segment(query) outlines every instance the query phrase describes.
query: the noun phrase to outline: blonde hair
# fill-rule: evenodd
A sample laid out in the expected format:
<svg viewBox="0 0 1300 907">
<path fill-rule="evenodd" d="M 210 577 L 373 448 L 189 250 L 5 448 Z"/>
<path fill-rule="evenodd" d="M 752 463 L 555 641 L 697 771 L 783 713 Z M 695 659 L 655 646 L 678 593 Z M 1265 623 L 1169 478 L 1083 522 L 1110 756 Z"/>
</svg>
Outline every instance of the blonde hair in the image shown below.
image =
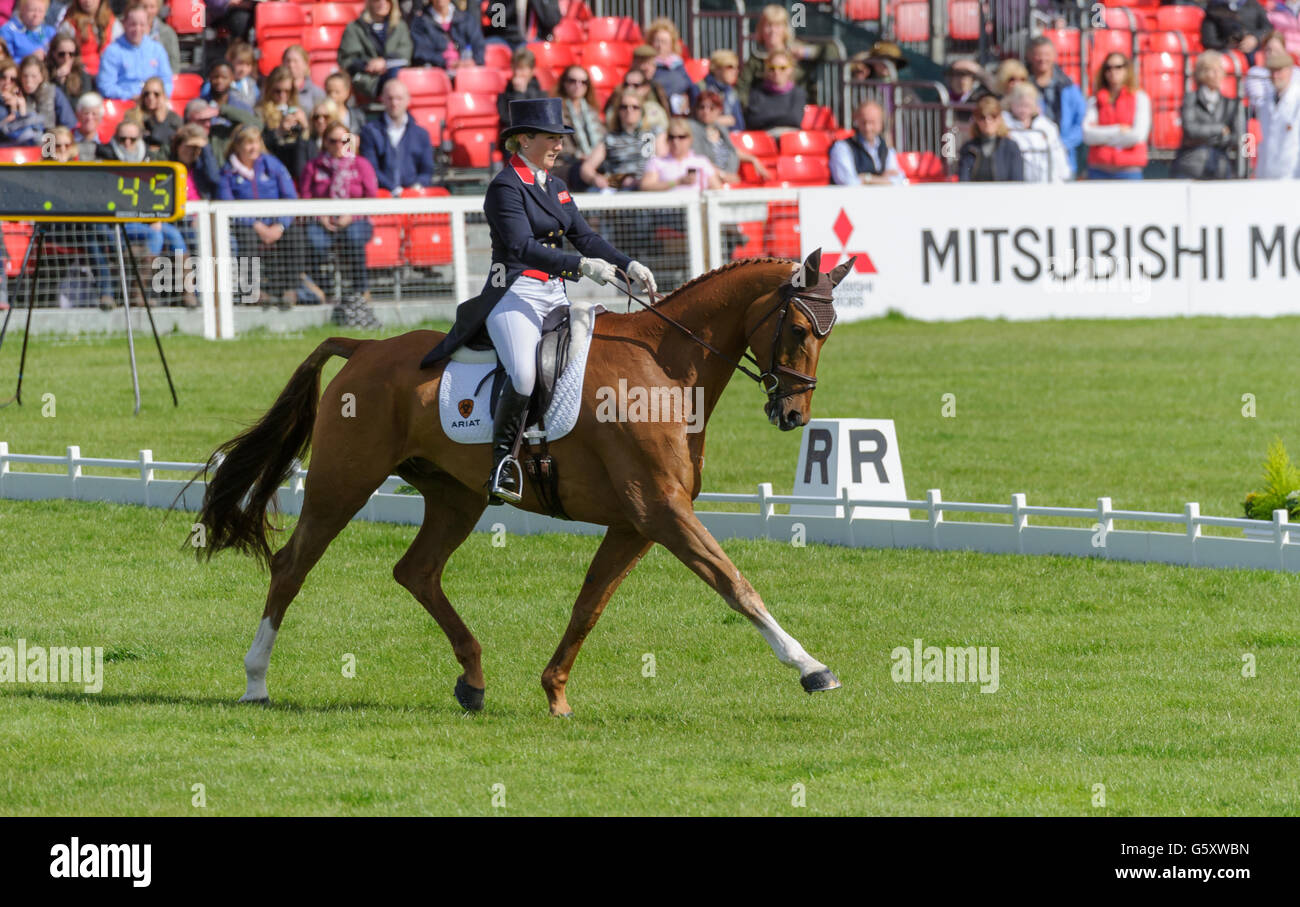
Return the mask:
<svg viewBox="0 0 1300 907">
<path fill-rule="evenodd" d="M 1010 89 L 1008 83 L 1011 78 L 1018 78 L 1026 82 L 1029 80 L 1029 73 L 1024 64 L 1015 59 L 1006 59 L 1001 62 L 997 68 L 995 74 L 998 87 L 1001 93 L 1006 94 Z"/>
<path fill-rule="evenodd" d="M 645 32 L 645 40 L 647 44 L 652 44 L 654 35 L 660 31 L 666 31 L 670 34 L 672 41 L 672 52 L 681 54 L 682 46 L 681 38 L 675 23 L 667 17 L 661 17 L 652 21 Z"/>
<path fill-rule="evenodd" d="M 997 125 L 993 133 L 1002 138 L 1009 134 L 1009 130 L 1001 114 L 1001 104 L 998 99 L 990 95 L 986 95 L 978 100 L 975 106 L 970 124 L 970 135 L 972 139 L 978 139 L 983 136 L 977 131 L 975 116 L 997 114 Z"/>
</svg>

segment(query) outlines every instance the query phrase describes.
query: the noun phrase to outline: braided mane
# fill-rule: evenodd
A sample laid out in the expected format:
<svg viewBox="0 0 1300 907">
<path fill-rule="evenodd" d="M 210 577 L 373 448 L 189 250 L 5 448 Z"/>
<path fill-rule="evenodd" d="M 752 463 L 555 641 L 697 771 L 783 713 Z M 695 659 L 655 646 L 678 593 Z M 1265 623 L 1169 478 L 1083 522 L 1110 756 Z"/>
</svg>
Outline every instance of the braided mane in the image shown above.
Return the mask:
<svg viewBox="0 0 1300 907">
<path fill-rule="evenodd" d="M 780 263 L 792 265 L 799 263 L 794 260 L 776 257 L 765 257 L 763 258 L 753 258 L 737 259 L 697 276 L 659 299 L 656 305 L 661 305 L 680 293 L 716 275 L 724 273 L 742 266 L 754 264 Z"/>
</svg>

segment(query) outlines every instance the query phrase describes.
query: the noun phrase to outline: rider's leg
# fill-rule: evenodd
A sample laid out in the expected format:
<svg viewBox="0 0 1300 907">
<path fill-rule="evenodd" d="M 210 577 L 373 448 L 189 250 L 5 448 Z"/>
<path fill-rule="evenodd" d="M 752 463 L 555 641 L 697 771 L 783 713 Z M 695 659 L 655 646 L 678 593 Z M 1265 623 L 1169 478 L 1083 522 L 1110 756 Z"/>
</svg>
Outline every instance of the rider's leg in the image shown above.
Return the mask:
<svg viewBox="0 0 1300 907">
<path fill-rule="evenodd" d="M 508 377 L 497 404 L 493 425 L 493 469 L 489 481 L 489 492 L 496 497 L 513 503 L 521 500 L 523 480 L 518 463 L 510 457 L 517 436 L 524 429 L 527 410 L 536 379 L 536 350 L 541 334 L 541 316 L 526 302 L 508 292 L 497 305 L 487 319 L 487 329 Z"/>
</svg>

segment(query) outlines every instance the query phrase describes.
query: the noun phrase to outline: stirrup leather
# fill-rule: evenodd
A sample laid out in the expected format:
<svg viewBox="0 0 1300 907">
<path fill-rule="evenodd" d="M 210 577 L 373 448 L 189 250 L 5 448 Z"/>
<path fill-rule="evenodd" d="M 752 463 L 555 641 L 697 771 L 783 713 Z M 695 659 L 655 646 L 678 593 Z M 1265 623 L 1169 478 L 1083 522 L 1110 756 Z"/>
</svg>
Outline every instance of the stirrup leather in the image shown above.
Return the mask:
<svg viewBox="0 0 1300 907">
<path fill-rule="evenodd" d="M 509 503 L 519 503 L 522 499 L 523 477 L 519 462 L 513 456 L 507 455 L 494 468 L 489 489 L 489 493 Z"/>
</svg>

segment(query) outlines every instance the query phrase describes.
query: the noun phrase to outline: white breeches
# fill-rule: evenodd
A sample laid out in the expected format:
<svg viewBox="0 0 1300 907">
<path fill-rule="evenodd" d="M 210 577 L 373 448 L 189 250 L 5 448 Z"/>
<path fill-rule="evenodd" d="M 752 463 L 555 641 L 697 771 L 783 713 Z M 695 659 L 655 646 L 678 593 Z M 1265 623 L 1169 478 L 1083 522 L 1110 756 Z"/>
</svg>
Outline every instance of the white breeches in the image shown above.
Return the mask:
<svg viewBox="0 0 1300 907">
<path fill-rule="evenodd" d="M 569 304 L 562 277 L 543 282 L 529 277 L 519 276 L 494 307 L 486 320 L 486 326 L 499 358 L 518 393 L 531 396 L 536 382 L 536 354 L 544 319 L 554 308 Z"/>
</svg>

